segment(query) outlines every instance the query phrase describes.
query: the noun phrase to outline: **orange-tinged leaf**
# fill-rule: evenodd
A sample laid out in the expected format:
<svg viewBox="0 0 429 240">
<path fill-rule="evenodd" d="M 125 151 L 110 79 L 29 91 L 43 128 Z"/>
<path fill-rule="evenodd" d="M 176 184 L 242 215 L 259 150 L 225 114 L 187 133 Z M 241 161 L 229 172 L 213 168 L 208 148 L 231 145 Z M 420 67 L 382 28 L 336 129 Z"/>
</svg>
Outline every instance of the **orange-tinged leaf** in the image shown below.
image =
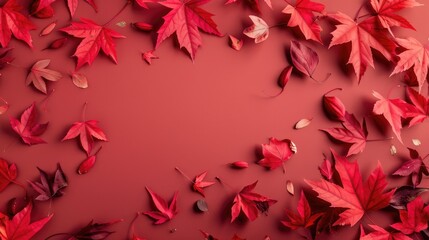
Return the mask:
<svg viewBox="0 0 429 240">
<path fill-rule="evenodd" d="M 351 42 L 351 49 L 348 61 L 347 63 L 352 65 L 358 81 L 360 81 L 365 72 L 368 65 L 374 68 L 373 56 L 371 48 L 382 54 L 388 61 L 392 61 L 394 56 L 395 56 L 394 51 L 396 47 L 395 43 L 389 38 L 387 30 L 380 28 L 377 23 L 375 17 L 368 18 L 358 24 L 351 18 L 343 13 L 339 12 L 334 14 L 328 14 L 329 17 L 338 22 L 336 29 L 331 33 L 333 37 L 330 43 L 329 48 L 334 46 Z"/>
<path fill-rule="evenodd" d="M 47 88 L 45 80 L 52 81 L 57 81 L 61 79 L 63 77 L 61 73 L 57 71 L 53 70 L 47 68 L 50 63 L 51 59 L 44 59 L 46 60 L 41 60 L 36 62 L 32 67 L 27 77 L 26 82 L 27 85 L 33 84 L 35 88 L 42 92 L 42 93 L 47 94 Z"/>
<path fill-rule="evenodd" d="M 78 87 L 83 89 L 88 88 L 88 80 L 85 74 L 74 72 L 76 73 L 72 73 L 72 76 L 71 74 L 73 84 Z"/>
<path fill-rule="evenodd" d="M 198 47 L 202 44 L 202 40 L 198 30 L 199 29 L 207 33 L 217 36 L 222 36 L 218 29 L 216 24 L 212 19 L 212 14 L 199 7 L 211 0 L 192 0 L 188 1 L 174 0 L 167 0 L 158 3 L 164 6 L 171 9 L 163 18 L 164 22 L 157 32 L 158 34 L 155 49 L 157 49 L 163 41 L 169 37 L 174 33 L 176 33 L 180 48 L 185 48 L 190 55 L 191 59 L 194 60 Z"/>
<path fill-rule="evenodd" d="M 253 25 L 243 30 L 243 34 L 244 34 L 250 38 L 251 38 L 255 39 L 255 43 L 260 43 L 264 41 L 268 38 L 269 34 L 269 27 L 268 25 L 263 19 L 253 15 L 249 15 L 249 17 L 253 23 Z"/>
<path fill-rule="evenodd" d="M 120 34 L 115 31 L 100 25 L 96 23 L 89 19 L 81 18 L 81 22 L 72 22 L 70 26 L 60 29 L 62 31 L 77 38 L 81 38 L 83 39 L 78 46 L 73 56 L 77 57 L 78 61 L 77 60 L 76 70 L 80 68 L 87 63 L 91 65 L 101 50 L 107 55 L 117 64 L 116 44 L 113 40 L 115 38 L 124 38 L 126 37 Z"/>
<path fill-rule="evenodd" d="M 373 210 L 378 210 L 389 205 L 389 202 L 395 190 L 395 189 L 388 192 L 384 192 L 387 185 L 386 177 L 383 172 L 379 163 L 376 169 L 371 174 L 365 182 L 364 182 L 360 173 L 357 161 L 351 162 L 344 157 L 338 155 L 333 151 L 332 151 L 335 161 L 335 168 L 340 177 L 342 186 L 326 181 L 327 180 L 315 181 L 305 180 L 306 183 L 310 185 L 312 189 L 318 193 L 318 197 L 330 203 L 331 207 L 346 208 L 346 210 L 339 215 L 339 219 L 333 225 L 355 225 L 363 216 L 367 212 Z"/>
<path fill-rule="evenodd" d="M 422 87 L 426 80 L 428 71 L 429 63 L 429 44 L 424 45 L 414 38 L 410 37 L 406 39 L 396 38 L 396 42 L 403 48 L 407 49 L 398 55 L 400 59 L 396 64 L 391 76 L 398 73 L 403 72 L 411 68 L 416 76 L 419 86 L 419 92 L 421 92 Z"/>
<path fill-rule="evenodd" d="M 282 12 L 291 16 L 288 22 L 287 26 L 292 27 L 298 27 L 303 35 L 307 40 L 311 39 L 322 44 L 322 42 L 320 34 L 322 30 L 321 26 L 316 22 L 316 18 L 313 12 L 322 13 L 324 10 L 324 5 L 320 3 L 314 2 L 309 1 L 311 0 L 297 0 L 295 6 L 289 4 L 284 8 Z"/>
<path fill-rule="evenodd" d="M 294 195 L 294 186 L 292 181 L 288 180 L 286 182 L 286 188 L 289 194 Z"/>
</svg>

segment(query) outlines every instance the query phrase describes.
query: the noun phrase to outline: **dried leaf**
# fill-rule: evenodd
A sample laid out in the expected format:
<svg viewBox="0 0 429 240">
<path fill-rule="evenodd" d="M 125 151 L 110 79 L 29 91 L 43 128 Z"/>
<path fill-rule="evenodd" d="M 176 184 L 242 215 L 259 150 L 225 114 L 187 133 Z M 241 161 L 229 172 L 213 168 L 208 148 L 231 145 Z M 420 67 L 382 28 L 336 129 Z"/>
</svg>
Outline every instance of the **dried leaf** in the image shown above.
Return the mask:
<svg viewBox="0 0 429 240">
<path fill-rule="evenodd" d="M 292 195 L 294 195 L 294 186 L 292 182 L 293 181 L 287 180 L 286 183 L 286 188 L 289 194 L 290 193 Z"/>
<path fill-rule="evenodd" d="M 85 74 L 75 72 L 71 74 L 73 84 L 78 87 L 84 89 L 88 88 L 88 80 Z"/>
<path fill-rule="evenodd" d="M 393 145 L 391 145 L 390 150 L 390 154 L 393 156 L 397 154 L 397 150 L 395 146 Z"/>
<path fill-rule="evenodd" d="M 421 145 L 421 141 L 418 139 L 412 139 L 412 141 L 413 145 L 418 146 L 420 146 Z"/>
<path fill-rule="evenodd" d="M 231 35 L 229 35 L 230 44 L 233 49 L 238 51 L 242 48 L 243 44 L 244 43 L 242 39 L 238 39 L 235 37 Z"/>
<path fill-rule="evenodd" d="M 45 80 L 52 81 L 57 81 L 61 79 L 63 77 L 61 73 L 57 71 L 53 70 L 47 68 L 50 63 L 51 59 L 45 59 L 43 60 L 37 61 L 32 67 L 27 77 L 26 82 L 27 85 L 33 84 L 35 88 L 45 94 L 47 94 L 47 87 L 45 81 Z"/>
<path fill-rule="evenodd" d="M 200 211 L 202 212 L 206 212 L 208 211 L 208 207 L 207 202 L 203 199 L 199 199 L 201 200 L 197 200 L 195 204 L 196 208 Z"/>
<path fill-rule="evenodd" d="M 235 168 L 240 169 L 248 168 L 249 166 L 250 165 L 246 162 L 242 161 L 238 161 L 231 163 L 231 167 Z"/>
<path fill-rule="evenodd" d="M 309 124 L 310 126 L 310 124 L 312 120 L 312 118 L 308 119 L 305 118 L 300 120 L 295 124 L 294 128 L 297 129 L 301 129 L 307 127 Z"/>
<path fill-rule="evenodd" d="M 119 21 L 121 22 L 117 22 L 115 25 L 119 27 L 123 28 L 127 26 L 127 23 L 124 21 Z"/>
<path fill-rule="evenodd" d="M 40 37 L 48 35 L 54 30 L 57 24 L 57 22 L 55 21 L 49 24 L 44 28 L 43 29 L 40 33 L 39 35 Z"/>
<path fill-rule="evenodd" d="M 33 182 L 29 181 L 31 186 L 39 195 L 34 199 L 40 201 L 46 201 L 55 198 L 63 196 L 63 191 L 68 185 L 67 179 L 59 163 L 58 162 L 56 172 L 52 175 L 48 175 L 46 172 L 39 168 L 37 168 L 40 173 L 40 182 Z"/>
<path fill-rule="evenodd" d="M 249 17 L 253 23 L 253 25 L 243 30 L 243 34 L 244 34 L 250 38 L 251 38 L 255 39 L 255 43 L 260 43 L 264 41 L 268 38 L 269 34 L 269 27 L 268 25 L 263 19 L 253 15 L 249 15 Z"/>
</svg>

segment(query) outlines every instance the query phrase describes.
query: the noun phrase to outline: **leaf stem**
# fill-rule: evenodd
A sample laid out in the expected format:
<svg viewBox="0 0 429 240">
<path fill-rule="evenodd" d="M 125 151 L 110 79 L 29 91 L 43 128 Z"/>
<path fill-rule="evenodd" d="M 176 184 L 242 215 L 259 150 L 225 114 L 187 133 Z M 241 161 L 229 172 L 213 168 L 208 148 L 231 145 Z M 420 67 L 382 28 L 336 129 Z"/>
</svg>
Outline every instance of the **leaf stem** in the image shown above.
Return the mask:
<svg viewBox="0 0 429 240">
<path fill-rule="evenodd" d="M 134 239 L 132 238 L 136 235 L 135 232 L 135 223 L 137 219 L 141 214 L 140 212 L 137 212 L 131 223 L 129 231 L 130 239 Z"/>
<path fill-rule="evenodd" d="M 86 119 L 86 116 L 87 102 L 85 102 L 83 107 L 82 114 L 82 119 L 85 123 Z"/>
<path fill-rule="evenodd" d="M 132 1 L 131 0 L 127 0 L 126 4 L 108 21 L 104 24 L 102 25 L 103 27 L 109 24 L 110 23 L 124 11 L 128 5 L 130 5 Z"/>
<path fill-rule="evenodd" d="M 365 141 L 367 142 L 371 142 L 384 141 L 391 140 L 394 138 L 392 137 L 388 137 L 390 138 L 380 139 L 371 139 Z"/>
<path fill-rule="evenodd" d="M 67 233 L 58 233 L 51 235 L 44 239 L 47 240 L 57 236 L 65 235 L 69 236 L 73 236 L 73 234 Z"/>
<path fill-rule="evenodd" d="M 354 20 L 357 21 L 359 17 L 360 12 L 365 5 L 366 5 L 366 1 L 364 1 L 359 8 L 356 13 L 355 16 Z"/>
<path fill-rule="evenodd" d="M 93 154 L 93 156 L 98 154 L 102 148 L 102 146 L 100 146 L 97 151 Z"/>
<path fill-rule="evenodd" d="M 230 187 L 232 186 L 230 185 L 220 178 L 221 177 L 216 176 L 215 178 L 218 182 L 232 190 L 234 188 Z"/>
<path fill-rule="evenodd" d="M 185 174 L 180 168 L 176 167 L 175 168 L 176 172 L 177 171 L 188 180 L 193 183 L 195 182 L 190 178 L 189 179 L 188 175 Z"/>
<path fill-rule="evenodd" d="M 344 89 L 340 88 L 335 88 L 325 93 L 324 96 L 334 91 L 338 90 L 342 91 Z"/>
<path fill-rule="evenodd" d="M 47 105 L 51 96 L 55 91 L 55 89 L 52 89 L 50 93 L 40 102 L 44 103 L 42 105 L 43 112 L 45 112 L 46 114 L 47 110 Z"/>
</svg>

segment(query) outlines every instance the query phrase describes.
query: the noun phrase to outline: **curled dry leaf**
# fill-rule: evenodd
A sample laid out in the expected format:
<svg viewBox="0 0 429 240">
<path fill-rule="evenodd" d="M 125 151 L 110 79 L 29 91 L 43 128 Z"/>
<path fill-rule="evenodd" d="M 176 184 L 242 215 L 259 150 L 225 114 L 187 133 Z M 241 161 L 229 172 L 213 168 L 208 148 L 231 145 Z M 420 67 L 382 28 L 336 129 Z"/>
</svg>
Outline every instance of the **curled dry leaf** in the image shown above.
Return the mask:
<svg viewBox="0 0 429 240">
<path fill-rule="evenodd" d="M 95 154 L 90 156 L 87 158 L 82 162 L 81 163 L 78 168 L 77 173 L 81 175 L 84 174 L 88 173 L 93 167 L 95 164 L 98 152 L 101 150 L 101 146 L 96 152 Z"/>
<path fill-rule="evenodd" d="M 391 206 L 397 209 L 406 209 L 406 205 L 411 201 L 421 194 L 429 190 L 429 188 L 421 188 L 410 186 L 402 186 L 397 189 L 396 190 L 390 201 L 390 206 Z"/>
<path fill-rule="evenodd" d="M 290 66 L 285 67 L 281 73 L 278 80 L 278 85 L 282 88 L 282 92 L 281 90 L 280 95 L 284 90 L 287 84 L 290 79 L 291 74 L 293 69 L 293 66 L 289 65 Z"/>
<path fill-rule="evenodd" d="M 136 22 L 131 24 L 134 28 L 142 31 L 148 32 L 152 30 L 153 30 L 153 25 L 143 22 Z"/>
<path fill-rule="evenodd" d="M 51 42 L 44 50 L 49 49 L 58 49 L 64 46 L 66 43 L 68 39 L 69 38 L 64 37 L 63 38 L 59 38 Z"/>
<path fill-rule="evenodd" d="M 319 58 L 317 53 L 312 49 L 302 44 L 297 41 L 292 40 L 291 42 L 290 53 L 293 65 L 298 70 L 302 73 L 312 78 L 313 78 L 313 74 L 319 62 Z"/>
<path fill-rule="evenodd" d="M 243 44 L 243 40 L 242 39 L 238 39 L 235 37 L 231 35 L 229 35 L 230 45 L 233 49 L 238 51 L 242 48 Z"/>
<path fill-rule="evenodd" d="M 42 37 L 43 36 L 49 35 L 55 28 L 57 24 L 57 22 L 55 21 L 49 24 L 44 28 L 42 30 L 39 35 L 40 36 Z"/>
<path fill-rule="evenodd" d="M 35 88 L 42 92 L 42 93 L 47 94 L 47 87 L 45 81 L 45 80 L 52 81 L 57 81 L 61 79 L 63 77 L 61 73 L 47 68 L 50 63 L 51 59 L 44 59 L 46 60 L 41 60 L 36 62 L 32 67 L 27 77 L 26 82 L 27 85 L 33 84 Z"/>
<path fill-rule="evenodd" d="M 250 165 L 246 162 L 242 161 L 238 161 L 231 163 L 231 167 L 235 168 L 240 169 L 248 168 L 249 166 Z"/>
<path fill-rule="evenodd" d="M 244 34 L 250 38 L 251 38 L 255 39 L 255 43 L 260 43 L 264 41 L 268 38 L 269 34 L 269 27 L 265 21 L 263 19 L 253 15 L 249 15 L 249 17 L 253 23 L 253 25 L 244 29 L 243 34 Z"/>
<path fill-rule="evenodd" d="M 297 129 L 301 129 L 307 127 L 309 124 L 310 126 L 310 124 L 312 120 L 312 118 L 309 119 L 305 118 L 300 120 L 295 124 L 294 128 Z"/>
<path fill-rule="evenodd" d="M 345 119 L 346 110 L 344 105 L 340 99 L 338 97 L 334 96 L 325 96 L 330 92 L 334 90 L 332 90 L 327 93 L 323 95 L 323 107 L 329 118 L 336 121 L 344 121 Z M 341 91 L 341 88 L 337 89 Z"/>
<path fill-rule="evenodd" d="M 208 206 L 207 202 L 203 199 L 199 199 L 201 200 L 197 200 L 195 204 L 197 210 L 201 212 L 207 212 L 208 210 Z"/>
<path fill-rule="evenodd" d="M 412 139 L 412 141 L 413 145 L 418 146 L 420 146 L 421 145 L 421 141 L 418 139 Z"/>
<path fill-rule="evenodd" d="M 72 76 L 71 74 L 73 84 L 78 87 L 84 89 L 88 88 L 88 80 L 85 74 L 74 72 L 76 73 L 72 73 Z"/>
<path fill-rule="evenodd" d="M 286 188 L 289 194 L 290 193 L 292 195 L 294 195 L 294 186 L 292 182 L 293 181 L 287 180 L 286 183 Z"/>
</svg>

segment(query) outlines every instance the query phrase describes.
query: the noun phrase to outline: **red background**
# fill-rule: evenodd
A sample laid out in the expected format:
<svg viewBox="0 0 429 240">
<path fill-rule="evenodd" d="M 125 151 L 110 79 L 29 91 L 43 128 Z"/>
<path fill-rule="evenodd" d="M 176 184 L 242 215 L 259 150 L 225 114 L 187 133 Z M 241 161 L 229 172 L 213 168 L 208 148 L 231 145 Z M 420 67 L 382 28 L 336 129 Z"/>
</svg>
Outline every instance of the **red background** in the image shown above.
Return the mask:
<svg viewBox="0 0 429 240">
<path fill-rule="evenodd" d="M 101 53 L 92 65 L 79 70 L 89 78 L 89 89 L 76 88 L 68 76 L 48 86 L 56 91 L 49 99 L 44 112 L 42 102 L 45 96 L 25 84 L 27 70 L 36 60 L 52 59 L 50 68 L 69 74 L 75 68 L 75 59 L 70 57 L 80 40 L 72 38 L 63 49 L 41 51 L 53 40 L 63 35 L 59 31 L 44 37 L 38 36 L 41 29 L 56 19 L 60 28 L 70 24 L 65 2 L 59 1 L 53 4 L 56 14 L 51 20 L 32 19 L 39 29 L 32 31 L 34 49 L 15 39 L 11 43 L 16 60 L 1 72 L 0 95 L 10 103 L 10 110 L 0 118 L 0 156 L 17 164 L 19 171 L 18 181 L 38 180 L 37 166 L 51 173 L 59 161 L 70 181 L 65 196 L 54 200 L 52 206 L 53 218 L 34 239 L 42 239 L 56 232 L 73 232 L 87 224 L 91 219 L 102 222 L 118 219 L 125 219 L 111 228 L 116 232 L 110 239 L 123 239 L 127 237 L 129 225 L 136 212 L 150 210 L 150 200 L 145 189 L 145 185 L 169 200 L 175 191 L 179 191 L 178 205 L 179 213 L 171 222 L 155 227 L 149 218 L 143 216 L 136 221 L 137 232 L 148 239 L 202 239 L 199 228 L 221 239 L 230 239 L 235 233 L 246 239 L 262 239 L 267 235 L 274 239 L 298 239 L 298 234 L 280 228 L 285 208 L 295 208 L 300 194 L 291 197 L 286 190 L 286 180 L 292 180 L 297 194 L 305 186 L 303 179 L 320 179 L 318 166 L 331 147 L 345 154 L 344 145 L 334 143 L 319 129 L 340 126 L 329 120 L 322 111 L 321 98 L 324 93 L 339 86 L 344 90 L 334 92 L 344 103 L 348 111 L 368 120 L 369 140 L 393 136 L 389 129 L 383 134 L 371 114 L 373 102 L 372 89 L 385 96 L 392 90 L 391 97 L 403 97 L 403 88 L 393 87 L 401 82 L 401 76 L 388 77 L 393 67 L 376 60 L 376 70 L 368 68 L 359 86 L 352 71 L 346 72 L 343 67 L 347 58 L 341 58 L 345 46 L 330 49 L 312 42 L 303 42 L 318 52 L 321 61 L 314 76 L 322 80 L 328 72 L 333 74 L 323 85 L 294 74 L 282 95 L 275 98 L 268 97 L 279 92 L 276 82 L 281 71 L 289 64 L 286 55 L 291 39 L 297 38 L 288 28 L 272 28 L 267 41 L 257 45 L 247 38 L 239 53 L 228 46 L 228 39 L 202 34 L 203 44 L 199 49 L 194 64 L 183 51 L 178 50 L 175 37 L 167 39 L 154 54 L 161 58 L 149 66 L 141 58 L 141 52 L 153 49 L 155 33 L 149 34 L 136 31 L 129 27 L 121 28 L 113 24 L 120 21 L 130 22 L 143 21 L 161 25 L 161 16 L 169 10 L 159 5 L 151 5 L 149 10 L 129 6 L 110 26 L 128 38 L 117 40 L 118 66 Z M 368 143 L 364 152 L 351 158 L 358 159 L 364 178 L 380 161 L 386 174 L 391 174 L 401 163 L 400 156 L 406 156 L 406 147 L 416 147 L 424 157 L 427 153 L 429 139 L 427 122 L 402 131 L 405 147 L 396 140 Z M 94 169 L 88 175 L 78 176 L 75 169 L 85 157 L 76 140 L 60 141 L 73 122 L 81 120 L 82 106 L 88 101 L 86 118 L 99 120 L 109 139 L 103 146 Z M 256 180 L 260 180 L 255 191 L 279 201 L 269 209 L 269 216 L 261 215 L 255 222 L 231 223 L 229 212 L 225 211 L 234 193 Z M 49 128 L 42 137 L 49 143 L 29 147 L 20 142 L 9 126 L 9 116 L 18 117 L 33 101 L 37 102 L 41 122 L 49 121 Z M 270 172 L 255 164 L 258 159 L 256 152 L 269 137 L 288 138 L 296 143 L 299 152 L 286 163 L 286 174 L 279 169 Z M 216 15 L 214 19 L 222 33 L 240 36 L 243 28 L 250 25 L 248 15 L 254 13 L 240 3 L 225 6 L 223 1 L 213 1 L 204 7 Z M 232 187 L 226 187 L 218 184 L 206 189 L 206 200 L 209 205 L 209 213 L 196 214 L 191 205 L 202 196 L 191 191 L 189 181 L 175 171 L 178 166 L 191 177 L 207 170 L 209 181 L 217 175 Z M 98 1 L 99 12 L 95 13 L 85 1 L 80 1 L 75 18 L 87 17 L 102 25 L 121 8 L 125 1 Z M 397 37 L 413 36 L 422 42 L 427 40 L 428 34 L 425 16 L 429 10 L 429 5 L 400 12 L 416 27 L 417 31 L 395 30 Z M 287 21 L 287 15 L 280 13 L 287 3 L 275 0 L 272 11 L 261 1 L 263 17 L 270 26 Z M 323 0 L 327 12 L 341 11 L 353 17 L 363 1 L 345 1 Z M 322 235 L 321 239 L 355 239 L 358 235 L 358 226 L 342 229 L 330 237 Z M 0 196 L 0 208 L 3 212 L 9 198 L 23 196 L 18 186 L 9 186 Z M 49 202 L 36 202 L 33 218 L 38 219 L 49 213 Z M 369 214 L 375 222 L 383 226 L 394 220 L 388 214 L 378 212 Z M 238 160 L 250 162 L 250 167 L 245 170 L 232 170 L 227 164 Z M 300 118 L 313 118 L 311 125 L 301 130 L 294 130 L 293 126 Z M 329 42 L 332 26 L 323 20 L 325 44 Z M 389 188 L 402 185 L 406 180 L 389 177 Z M 392 143 L 398 148 L 399 156 L 390 156 L 389 149 Z M 419 147 L 412 146 L 411 138 L 419 138 L 423 144 Z M 424 179 L 421 186 L 426 188 L 429 183 Z M 364 218 L 363 223 L 371 223 L 369 218 Z M 20 1 L 26 6 L 29 1 Z M 178 229 L 174 234 L 169 229 Z"/>
</svg>

